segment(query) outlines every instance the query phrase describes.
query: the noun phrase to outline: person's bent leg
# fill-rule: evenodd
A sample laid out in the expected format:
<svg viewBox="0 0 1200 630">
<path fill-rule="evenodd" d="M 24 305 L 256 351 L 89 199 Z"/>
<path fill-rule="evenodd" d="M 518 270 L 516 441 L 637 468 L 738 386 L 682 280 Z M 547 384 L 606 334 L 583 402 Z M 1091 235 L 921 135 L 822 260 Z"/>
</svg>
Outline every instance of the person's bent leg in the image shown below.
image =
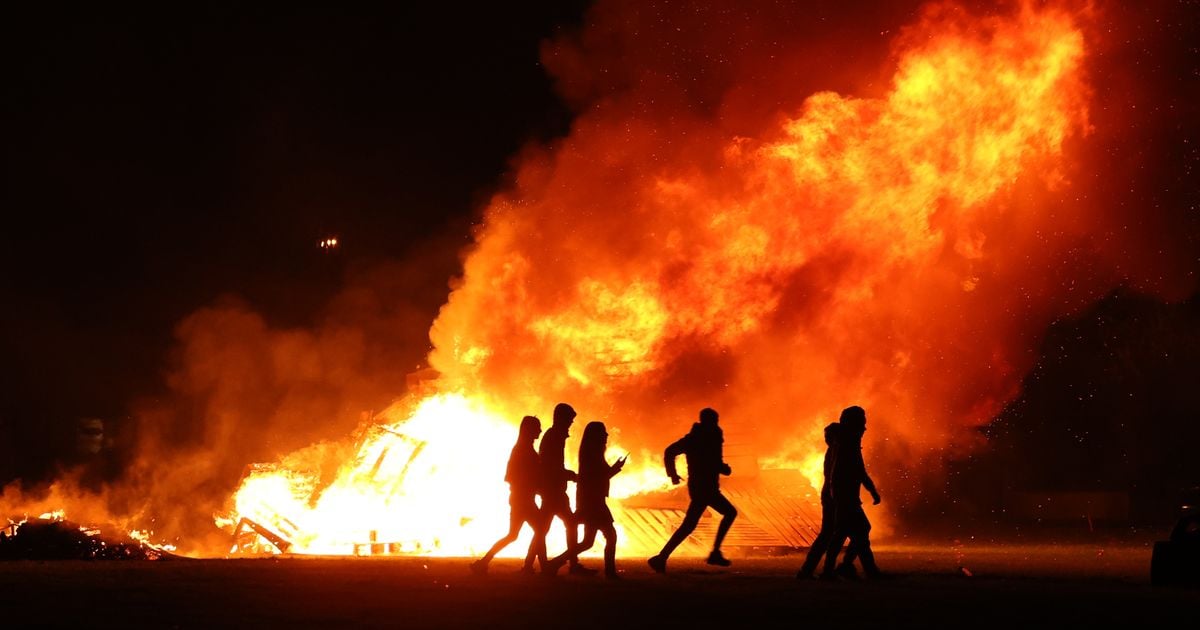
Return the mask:
<svg viewBox="0 0 1200 630">
<path fill-rule="evenodd" d="M 596 528 L 589 525 L 584 527 L 584 536 L 572 549 L 569 557 L 576 558 L 579 554 L 588 550 L 594 545 L 597 533 Z"/>
<path fill-rule="evenodd" d="M 485 565 L 491 561 L 497 553 L 516 540 L 517 535 L 510 531 L 510 532 L 497 541 L 480 560 L 481 563 Z"/>
<path fill-rule="evenodd" d="M 822 578 L 834 578 L 837 558 L 843 547 L 846 541 L 846 534 L 839 529 L 835 529 L 827 545 L 824 566 L 822 572 Z"/>
<path fill-rule="evenodd" d="M 798 578 L 812 577 L 826 552 L 830 542 L 834 536 L 835 522 L 835 510 L 832 505 L 822 501 L 822 517 L 820 529 L 810 548 L 805 560 L 797 574 Z"/>
<path fill-rule="evenodd" d="M 868 577 L 879 577 L 880 571 L 876 564 L 873 552 L 870 545 L 869 534 L 871 526 L 864 514 L 864 526 L 860 532 L 860 540 L 856 548 L 860 558 L 864 572 Z"/>
<path fill-rule="evenodd" d="M 851 544 L 848 544 L 845 549 L 842 560 L 842 564 L 852 564 L 861 553 L 861 549 L 851 541 Z"/>
<path fill-rule="evenodd" d="M 548 561 L 545 539 L 546 530 L 540 514 L 535 514 L 527 521 L 533 531 L 533 537 L 527 554 L 523 571 L 527 573 L 533 573 L 533 559 L 536 558 L 539 564 L 540 568 L 545 569 Z"/>
<path fill-rule="evenodd" d="M 859 557 L 865 574 L 870 577 L 879 576 L 881 572 L 876 564 L 873 552 L 871 548 L 869 539 L 864 538 L 858 548 Z"/>
<path fill-rule="evenodd" d="M 591 548 L 594 544 L 596 536 L 596 529 L 590 526 L 585 526 L 585 530 L 584 537 L 579 542 L 572 545 L 562 553 L 554 558 L 549 560 L 543 567 L 543 572 L 551 574 L 557 573 L 562 564 L 570 560 L 575 560 L 579 554 L 586 551 Z"/>
<path fill-rule="evenodd" d="M 843 508 L 844 517 L 841 521 L 841 525 L 849 540 L 843 560 L 837 567 L 837 573 L 846 578 L 856 578 L 856 572 L 852 561 L 857 557 L 861 557 L 864 565 L 864 570 L 868 572 L 877 571 L 873 564 L 873 554 L 868 560 L 867 556 L 871 554 L 869 548 L 863 548 L 869 545 L 867 535 L 870 529 L 870 525 L 860 504 Z"/>
<path fill-rule="evenodd" d="M 546 569 L 547 555 L 546 537 L 553 517 L 546 509 L 540 509 L 531 515 L 530 523 L 534 531 L 526 556 L 523 570 L 527 573 L 532 572 L 532 567 L 535 557 L 539 561 L 541 568 Z"/>
<path fill-rule="evenodd" d="M 814 573 L 821 559 L 826 552 L 829 541 L 832 537 L 832 532 L 823 527 L 814 540 L 807 554 L 804 562 L 798 572 L 796 577 L 811 577 Z"/>
<path fill-rule="evenodd" d="M 869 574 L 877 571 L 873 564 L 873 556 L 865 543 L 865 539 L 860 529 L 850 533 L 841 562 L 837 564 L 836 573 L 846 579 L 857 579 L 858 575 L 853 562 L 856 557 L 862 561 L 864 571 Z"/>
<path fill-rule="evenodd" d="M 579 530 L 582 524 L 576 514 L 571 511 L 568 502 L 565 512 L 561 517 L 563 521 L 566 532 L 566 539 L 568 548 L 580 546 L 582 540 L 579 534 Z M 580 572 L 580 564 L 578 558 L 578 554 L 574 554 L 569 557 L 569 561 L 572 571 Z M 593 542 L 588 544 L 586 548 L 590 548 L 594 542 L 594 532 L 592 533 Z M 585 536 L 588 528 L 584 526 Z"/>
<path fill-rule="evenodd" d="M 723 516 L 718 528 L 713 548 L 714 553 L 719 554 L 721 545 L 738 514 L 736 509 L 728 499 L 718 492 L 710 504 L 712 508 Z"/>
<path fill-rule="evenodd" d="M 578 536 L 579 528 L 583 527 L 585 531 L 585 537 L 588 529 L 576 513 L 571 511 L 568 503 L 564 503 L 561 517 L 565 525 L 568 549 L 579 547 L 581 541 Z M 596 570 L 585 567 L 579 562 L 578 553 L 568 555 L 569 565 L 569 573 L 577 575 L 590 575 L 595 574 Z M 593 531 L 592 541 L 588 543 L 587 548 L 591 547 L 594 542 L 595 535 Z"/>
<path fill-rule="evenodd" d="M 840 564 L 848 564 L 859 555 L 862 540 L 871 527 L 860 504 L 843 508 L 843 517 L 840 523 L 842 529 L 848 538 L 845 556 Z"/>
<path fill-rule="evenodd" d="M 679 527 L 665 545 L 657 556 L 664 559 L 668 558 L 679 545 L 695 530 L 702 515 L 707 506 L 704 502 L 693 500 L 689 505 L 684 518 Z"/>
<path fill-rule="evenodd" d="M 510 513 L 510 527 L 508 532 L 493 545 L 483 557 L 471 565 L 472 571 L 476 573 L 486 573 L 489 564 L 496 554 L 517 539 L 522 523 L 516 509 Z"/>
<path fill-rule="evenodd" d="M 662 573 L 666 572 L 666 562 L 671 554 L 695 529 L 707 506 L 707 502 L 694 496 L 692 496 L 683 520 L 677 529 L 658 554 L 648 559 L 647 563 L 655 572 Z"/>
<path fill-rule="evenodd" d="M 517 539 L 523 523 L 518 513 L 514 510 L 510 515 L 510 527 L 507 533 L 492 546 L 482 559 L 488 563 L 497 553 Z"/>
</svg>

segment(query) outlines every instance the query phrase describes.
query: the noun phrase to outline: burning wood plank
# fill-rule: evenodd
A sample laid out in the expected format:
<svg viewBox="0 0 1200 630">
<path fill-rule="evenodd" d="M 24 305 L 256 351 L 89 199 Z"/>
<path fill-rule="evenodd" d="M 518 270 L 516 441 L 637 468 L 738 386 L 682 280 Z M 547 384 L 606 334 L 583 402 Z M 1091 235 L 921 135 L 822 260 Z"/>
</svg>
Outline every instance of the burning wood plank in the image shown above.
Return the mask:
<svg viewBox="0 0 1200 630">
<path fill-rule="evenodd" d="M 248 545 L 242 542 L 243 534 L 249 531 L 266 540 L 276 547 L 280 553 L 286 553 L 293 544 L 270 529 L 246 517 L 242 517 L 235 528 L 232 536 L 233 542 L 233 549 L 236 551 L 244 550 Z"/>
</svg>

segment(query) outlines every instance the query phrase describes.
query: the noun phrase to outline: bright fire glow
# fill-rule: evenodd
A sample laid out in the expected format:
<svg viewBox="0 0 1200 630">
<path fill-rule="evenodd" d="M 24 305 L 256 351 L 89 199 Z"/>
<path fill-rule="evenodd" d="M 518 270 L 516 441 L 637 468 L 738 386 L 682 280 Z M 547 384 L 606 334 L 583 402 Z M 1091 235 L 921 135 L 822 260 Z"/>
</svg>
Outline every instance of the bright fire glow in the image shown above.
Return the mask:
<svg viewBox="0 0 1200 630">
<path fill-rule="evenodd" d="M 508 527 L 508 489 L 502 478 L 514 438 L 513 423 L 461 394 L 440 394 L 425 399 L 405 418 L 400 407 L 384 412 L 388 421 L 368 429 L 354 458 L 342 466 L 328 487 L 321 487 L 315 472 L 265 466 L 248 476 L 235 496 L 237 517 L 249 518 L 289 540 L 292 553 L 363 555 L 375 553 L 414 553 L 434 555 L 470 555 L 483 553 Z M 505 551 L 507 555 L 522 555 L 528 544 L 528 530 L 524 537 Z M 628 481 L 645 477 L 634 472 L 616 493 L 632 491 Z"/>
<path fill-rule="evenodd" d="M 154 534 L 150 531 L 133 529 L 135 530 L 130 530 L 128 534 L 130 538 L 151 548 L 161 551 L 174 552 L 177 548 L 174 544 L 155 542 L 153 538 Z"/>
<path fill-rule="evenodd" d="M 729 451 L 751 456 L 758 467 L 799 470 L 815 490 L 822 477 L 822 427 L 849 403 L 868 409 L 867 462 L 891 464 L 872 471 L 889 507 L 916 493 L 929 473 L 913 462 L 938 464 L 951 449 L 970 450 L 977 432 L 1014 396 L 1035 355 L 1033 341 L 1055 317 L 1088 303 L 1118 280 L 1101 274 L 1067 297 L 1045 271 L 1079 245 L 1082 228 L 1060 217 L 1080 209 L 1042 203 L 1070 186 L 1071 144 L 1089 132 L 1084 36 L 1075 14 L 1032 2 L 980 17 L 941 3 L 930 8 L 896 41 L 893 78 L 873 99 L 823 92 L 798 95 L 788 86 L 753 83 L 770 72 L 759 67 L 731 84 L 778 106 L 775 117 L 743 113 L 735 102 L 700 114 L 659 95 L 655 78 L 581 109 L 567 138 L 519 157 L 510 187 L 491 200 L 455 287 L 430 332 L 435 393 L 411 394 L 354 435 L 352 453 L 318 444 L 252 468 L 215 522 L 227 532 L 239 531 L 242 548 L 270 550 L 272 537 L 292 553 L 479 555 L 507 529 L 508 507 L 503 472 L 520 417 L 533 412 L 549 427 L 548 411 L 562 399 L 581 412 L 565 455 L 572 462 L 585 421 L 603 419 L 612 435 L 609 461 L 629 451 L 631 463 L 612 481 L 612 504 L 620 526 L 622 499 L 667 488 L 660 455 L 705 405 L 719 408 Z M 545 50 L 563 75 L 588 52 L 584 42 L 555 42 Z M 179 476 L 198 484 L 215 469 L 198 456 Z M 244 392 L 233 387 L 228 400 L 214 394 L 205 413 L 217 417 Z M 322 353 L 314 349 L 302 363 L 306 374 L 320 374 Z M 622 554 L 647 553 L 634 547 L 622 531 Z M 527 537 L 505 550 L 511 556 L 524 554 Z M 317 242 L 325 251 L 340 246 L 337 237 Z M 253 364 L 254 372 L 273 369 L 279 361 Z M 191 360 L 218 368 L 199 350 Z"/>
<path fill-rule="evenodd" d="M 1002 210 L 995 198 L 1029 173 L 1044 186 L 1060 186 L 1065 140 L 1086 130 L 1085 89 L 1078 75 L 1084 51 L 1082 36 L 1067 14 L 1025 8 L 1013 19 L 988 18 L 967 29 L 951 20 L 900 55 L 890 92 L 875 100 L 820 92 L 763 138 L 725 137 L 709 149 L 721 166 L 705 171 L 682 154 L 674 165 L 645 166 L 640 155 L 622 157 L 601 116 L 584 116 L 553 169 L 534 162 L 523 169 L 516 192 L 498 196 L 487 212 L 488 225 L 465 264 L 465 277 L 434 325 L 432 364 L 442 375 L 440 386 L 466 392 L 487 392 L 510 408 L 547 409 L 554 404 L 529 392 L 559 392 L 581 410 L 622 408 L 609 427 L 627 430 L 641 459 L 614 480 L 614 499 L 664 487 L 660 449 L 687 428 L 676 421 L 671 429 L 623 425 L 621 419 L 654 417 L 658 410 L 645 408 L 664 373 L 698 346 L 710 352 L 773 346 L 793 349 L 794 355 L 758 350 L 762 374 L 725 385 L 722 413 L 733 419 L 726 435 L 738 439 L 737 418 L 769 417 L 796 398 L 795 383 L 808 404 L 780 439 L 771 431 L 739 438 L 759 455 L 761 466 L 798 469 L 815 489 L 822 483 L 823 426 L 850 402 L 917 415 L 918 403 L 882 378 L 845 372 L 844 361 L 883 339 L 890 370 L 899 374 L 920 357 L 906 345 L 927 337 L 930 303 L 914 301 L 929 286 L 904 287 L 897 269 L 971 294 L 981 281 L 970 267 L 988 254 L 984 224 Z M 373 540 L 390 552 L 477 556 L 506 530 L 508 509 L 502 475 L 521 412 L 492 411 L 468 394 L 442 394 L 422 400 L 407 419 L 391 417 L 368 433 L 355 456 L 326 488 L 303 466 L 267 466 L 250 476 L 236 494 L 236 512 L 280 533 L 300 552 L 352 554 Z M 834 256 L 847 261 L 823 288 L 822 318 L 798 326 L 782 339 L 767 331 L 785 300 L 786 279 Z M 597 179 L 615 205 L 612 214 L 561 212 L 594 203 L 597 155 L 647 174 L 614 188 Z M 945 436 L 892 421 L 890 437 L 915 452 L 940 447 Z M 950 251 L 967 275 L 939 269 Z M 974 403 L 980 417 L 996 411 L 1000 394 L 988 403 Z M 896 326 L 900 339 L 878 336 L 880 326 Z M 791 379 L 783 388 L 769 389 L 781 372 Z M 626 127 L 629 142 L 639 133 L 637 120 Z M 547 239 L 523 239 L 523 235 L 555 232 Z"/>
</svg>

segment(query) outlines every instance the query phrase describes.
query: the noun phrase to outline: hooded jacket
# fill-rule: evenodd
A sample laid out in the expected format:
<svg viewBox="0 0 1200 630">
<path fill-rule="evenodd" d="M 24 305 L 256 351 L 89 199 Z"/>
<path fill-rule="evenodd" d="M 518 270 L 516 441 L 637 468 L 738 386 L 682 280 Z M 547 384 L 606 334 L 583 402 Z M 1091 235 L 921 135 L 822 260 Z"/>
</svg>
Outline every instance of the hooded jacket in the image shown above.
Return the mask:
<svg viewBox="0 0 1200 630">
<path fill-rule="evenodd" d="M 707 425 L 700 422 L 693 424 L 691 431 L 685 436 L 668 446 L 664 454 L 667 474 L 672 477 L 677 476 L 675 460 L 680 453 L 685 455 L 688 468 L 688 490 L 716 490 L 719 486 L 719 475 L 728 473 L 729 469 L 723 460 L 723 431 L 715 424 Z"/>
</svg>

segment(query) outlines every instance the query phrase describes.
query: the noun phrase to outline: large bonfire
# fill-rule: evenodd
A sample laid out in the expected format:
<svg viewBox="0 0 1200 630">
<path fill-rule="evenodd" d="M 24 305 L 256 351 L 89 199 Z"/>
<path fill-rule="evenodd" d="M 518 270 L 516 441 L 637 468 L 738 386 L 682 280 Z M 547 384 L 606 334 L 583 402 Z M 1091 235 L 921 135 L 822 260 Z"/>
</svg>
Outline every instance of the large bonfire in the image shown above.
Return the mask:
<svg viewBox="0 0 1200 630">
<path fill-rule="evenodd" d="M 458 280 L 430 331 L 429 369 L 389 409 L 371 415 L 352 436 L 303 448 L 271 462 L 251 465 L 216 520 L 227 536 L 235 530 L 253 539 L 244 547 L 328 554 L 373 552 L 478 555 L 506 529 L 508 508 L 502 470 L 522 415 L 539 415 L 546 426 L 554 403 L 569 401 L 584 420 L 605 420 L 612 434 L 610 459 L 629 452 L 629 463 L 612 488 L 619 523 L 632 498 L 669 489 L 660 458 L 663 446 L 686 430 L 702 406 L 719 409 L 735 476 L 792 469 L 798 495 L 820 485 L 821 428 L 849 404 L 868 410 L 867 456 L 890 506 L 903 505 L 936 484 L 942 461 L 980 446 L 979 432 L 1016 394 L 1033 361 L 1038 335 L 1055 319 L 1083 307 L 1125 280 L 1114 253 L 1095 251 L 1080 274 L 1072 261 L 1100 228 L 1073 187 L 1089 137 L 1088 11 L 1027 2 L 980 15 L 946 3 L 924 7 L 894 38 L 883 72 L 869 70 L 855 95 L 811 90 L 825 78 L 822 59 L 772 26 L 783 44 L 758 45 L 753 23 L 675 29 L 670 18 L 634 2 L 601 2 L 589 12 L 590 27 L 544 45 L 543 60 L 579 111 L 568 137 L 521 153 L 508 186 L 489 201 Z M 171 486 L 213 472 L 203 454 L 172 461 Z M 140 488 L 166 465 L 143 458 Z M 623 536 L 624 553 L 648 552 L 640 538 Z M 79 494 L 58 490 L 49 500 L 80 505 Z M 226 317 L 222 327 L 262 326 Z M 301 345 L 296 336 L 281 335 L 278 345 Z M 222 554 L 227 545 L 193 550 Z M 233 441 L 226 428 L 214 440 Z"/>
<path fill-rule="evenodd" d="M 293 551 L 352 554 L 363 540 L 385 541 L 403 551 L 456 555 L 479 554 L 506 528 L 507 506 L 501 472 L 519 417 L 530 412 L 544 417 L 557 400 L 569 400 L 588 418 L 605 419 L 617 432 L 616 450 L 633 451 L 629 472 L 617 477 L 616 498 L 665 488 L 660 449 L 707 404 L 720 409 L 737 450 L 760 454 L 763 466 L 804 469 L 814 485 L 822 426 L 848 404 L 862 404 L 879 424 L 872 447 L 918 463 L 970 434 L 964 429 L 987 422 L 1013 393 L 1029 361 L 1015 334 L 1029 316 L 1046 317 L 1026 303 L 1034 257 L 1052 255 L 1054 240 L 1031 253 L 1027 240 L 1050 220 L 1041 204 L 1066 186 L 1070 141 L 1087 132 L 1087 89 L 1081 73 L 1086 44 L 1073 14 L 1025 7 L 1010 15 L 979 17 L 937 6 L 900 36 L 891 85 L 876 98 L 814 93 L 747 133 L 732 134 L 721 117 L 662 120 L 628 102 L 602 102 L 580 114 L 568 139 L 521 162 L 514 187 L 492 199 L 459 283 L 432 328 L 435 392 L 404 401 L 385 412 L 333 480 L 319 481 L 318 466 L 298 455 L 255 470 L 237 490 L 231 524 L 243 516 L 287 532 Z M 903 479 L 888 476 L 883 485 L 912 492 Z M 569 51 L 549 49 L 550 62 Z"/>
</svg>

